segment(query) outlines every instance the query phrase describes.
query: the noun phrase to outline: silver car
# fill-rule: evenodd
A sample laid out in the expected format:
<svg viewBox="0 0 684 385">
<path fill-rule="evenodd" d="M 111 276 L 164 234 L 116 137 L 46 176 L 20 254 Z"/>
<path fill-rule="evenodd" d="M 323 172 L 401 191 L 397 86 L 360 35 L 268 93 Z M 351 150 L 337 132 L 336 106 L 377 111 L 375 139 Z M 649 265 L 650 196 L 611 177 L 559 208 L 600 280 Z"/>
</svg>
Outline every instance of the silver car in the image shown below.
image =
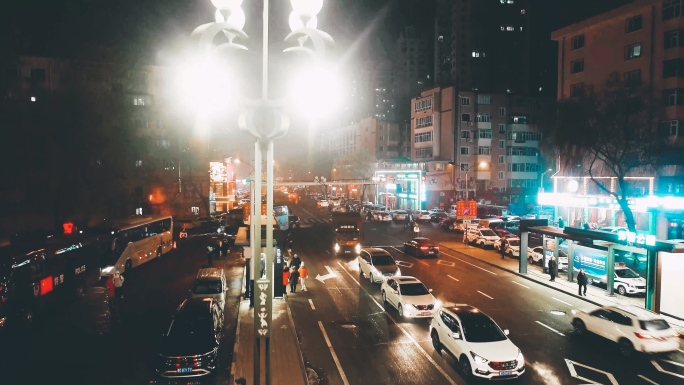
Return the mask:
<svg viewBox="0 0 684 385">
<path fill-rule="evenodd" d="M 387 278 L 401 275 L 400 269 L 391 255 L 386 250 L 379 248 L 363 248 L 357 259 L 359 263 L 359 269 L 360 275 L 368 277 L 371 283 L 377 283 L 382 282 Z"/>
</svg>

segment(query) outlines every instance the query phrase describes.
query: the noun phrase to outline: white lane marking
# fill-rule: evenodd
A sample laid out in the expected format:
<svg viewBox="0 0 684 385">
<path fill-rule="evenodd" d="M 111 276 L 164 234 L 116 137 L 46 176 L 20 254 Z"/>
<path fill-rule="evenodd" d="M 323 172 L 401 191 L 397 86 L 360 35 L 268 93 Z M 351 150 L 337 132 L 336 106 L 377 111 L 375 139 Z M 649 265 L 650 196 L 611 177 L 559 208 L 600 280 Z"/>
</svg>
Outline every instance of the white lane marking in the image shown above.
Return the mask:
<svg viewBox="0 0 684 385">
<path fill-rule="evenodd" d="M 389 313 L 385 313 L 390 319 L 410 340 L 427 360 L 444 376 L 451 385 L 458 385 L 436 362 L 418 343 L 404 328 L 399 325 L 396 321 Z M 356 282 L 358 286 L 367 293 L 370 299 L 384 312 L 384 308 L 375 298 L 370 295 L 367 290 L 360 285 L 343 265 L 339 261 L 338 263 L 344 270 L 348 274 L 350 278 Z"/>
<path fill-rule="evenodd" d="M 552 331 L 561 336 L 565 336 L 564 334 L 558 331 L 543 323 L 539 321 L 534 321 L 537 323 Z"/>
<path fill-rule="evenodd" d="M 596 382 L 592 380 L 582 377 L 578 375 L 574 366 L 578 366 L 604 374 L 610 381 L 612 385 L 619 385 L 616 379 L 611 373 L 600 370 L 565 358 L 565 360 L 568 368 L 572 377 L 583 380 L 583 381 L 587 381 L 592 384 L 596 384 L 600 385 L 601 383 Z"/>
<path fill-rule="evenodd" d="M 424 265 L 429 266 L 429 264 L 427 262 L 420 260 L 418 262 Z"/>
<path fill-rule="evenodd" d="M 429 266 L 429 264 L 428 263 L 410 255 L 394 246 L 392 246 L 388 248 L 390 248 L 395 250 L 407 256 L 411 257 L 415 259 L 420 263 L 424 265 Z M 410 266 L 406 266 L 410 268 L 412 265 Z M 401 261 L 396 261 L 399 262 L 403 262 Z"/>
<path fill-rule="evenodd" d="M 414 263 L 402 261 L 397 260 L 395 261 L 397 265 L 402 267 L 411 268 L 413 267 Z"/>
<path fill-rule="evenodd" d="M 310 299 L 308 300 L 313 311 L 314 309 L 315 311 L 315 307 L 312 300 L 312 299 Z"/>
<path fill-rule="evenodd" d="M 659 384 L 651 380 L 644 376 L 639 374 L 638 377 L 642 379 L 643 379 L 643 380 L 655 385 L 659 385 Z"/>
<path fill-rule="evenodd" d="M 342 368 L 339 360 L 336 354 L 327 334 L 321 321 L 318 321 L 319 326 L 326 342 L 329 349 L 339 372 L 344 385 L 349 385 L 347 378 Z"/>
<path fill-rule="evenodd" d="M 333 270 L 328 266 L 326 264 L 325 268 L 327 269 L 328 273 L 329 274 L 323 275 L 317 274 L 317 275 L 315 278 L 315 279 L 321 281 L 319 282 L 325 283 L 325 280 L 337 277 L 337 276 Z"/>
<path fill-rule="evenodd" d="M 455 265 L 455 263 L 454 262 L 446 261 L 440 259 L 437 263 L 439 265 L 445 265 L 450 267 L 454 267 Z"/>
<path fill-rule="evenodd" d="M 565 304 L 569 306 L 573 306 L 570 303 L 563 301 L 554 297 L 550 297 L 553 299 L 557 301 Z"/>
<path fill-rule="evenodd" d="M 669 374 L 676 377 L 683 378 L 684 380 L 684 375 L 680 375 L 680 374 L 664 370 L 657 362 L 656 360 L 651 360 L 651 362 L 655 368 L 659 371 L 663 373 Z"/>
<path fill-rule="evenodd" d="M 661 361 L 669 363 L 673 365 L 680 366 L 680 367 L 684 367 L 684 364 L 677 362 L 669 360 L 662 359 Z"/>
<path fill-rule="evenodd" d="M 450 275 L 448 275 L 446 276 L 452 279 L 452 280 L 459 281 L 458 279 Z"/>
<path fill-rule="evenodd" d="M 680 349 L 678 349 L 679 352 L 684 353 L 684 350 Z"/>
<path fill-rule="evenodd" d="M 442 254 L 446 255 L 450 257 L 458 260 L 462 262 L 470 265 L 477 268 L 487 272 L 494 275 L 498 275 L 498 274 L 489 270 L 485 269 L 481 267 L 471 263 L 463 260 L 457 257 L 451 255 L 447 253 L 442 252 Z"/>
<path fill-rule="evenodd" d="M 492 299 L 494 298 L 480 291 L 476 291 L 479 293 L 488 298 Z"/>
<path fill-rule="evenodd" d="M 527 286 L 522 284 L 515 281 L 511 281 L 511 282 L 523 287 L 528 288 L 526 289 L 530 289 L 531 288 Z"/>
</svg>

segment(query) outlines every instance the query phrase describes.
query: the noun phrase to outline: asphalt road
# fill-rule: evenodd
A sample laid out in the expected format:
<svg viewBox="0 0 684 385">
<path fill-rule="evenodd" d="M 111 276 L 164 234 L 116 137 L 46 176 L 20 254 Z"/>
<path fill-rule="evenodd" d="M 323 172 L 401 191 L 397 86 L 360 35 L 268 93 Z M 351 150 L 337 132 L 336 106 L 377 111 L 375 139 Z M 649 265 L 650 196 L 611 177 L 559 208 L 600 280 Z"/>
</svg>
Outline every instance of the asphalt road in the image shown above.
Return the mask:
<svg viewBox="0 0 684 385">
<path fill-rule="evenodd" d="M 85 325 L 74 324 L 72 316 L 78 312 L 78 306 L 74 305 L 44 319 L 29 330 L 3 337 L 0 341 L 0 385 L 37 384 L 45 385 L 84 384 L 120 385 L 125 384 L 163 384 L 169 382 L 157 381 L 152 365 L 162 333 L 167 329 L 172 315 L 183 300 L 187 297 L 198 269 L 207 265 L 203 239 L 197 238 L 189 240 L 177 250 L 172 250 L 160 259 L 151 261 L 137 268 L 125 276 L 124 297 L 120 307 L 120 317 L 113 320 L 111 333 L 103 335 L 85 334 L 83 330 Z M 229 258 L 214 260 L 214 266 L 224 265 L 230 290 L 227 294 L 224 337 L 220 351 L 220 370 L 214 378 L 202 380 L 202 384 L 225 384 L 229 382 L 238 306 L 242 282 L 243 266 L 237 253 L 233 253 Z"/>
<path fill-rule="evenodd" d="M 630 359 L 623 359 L 618 354 L 616 346 L 598 337 L 576 337 L 570 324 L 573 309 L 594 307 L 583 300 L 522 278 L 463 254 L 443 248 L 438 259 L 418 259 L 405 255 L 400 246 L 411 237 L 401 224 L 380 224 L 365 222 L 363 246 L 381 246 L 389 251 L 400 264 L 403 274 L 418 277 L 443 303 L 466 303 L 477 307 L 489 315 L 504 329 L 510 329 L 510 339 L 522 350 L 526 360 L 526 373 L 513 383 L 526 384 L 684 384 L 684 352 L 655 357 L 638 354 Z M 440 356 L 433 349 L 429 335 L 429 320 L 402 319 L 394 308 L 383 306 L 378 284 L 373 284 L 359 276 L 358 263 L 351 255 L 337 257 L 332 254 L 330 213 L 316 209 L 312 202 L 303 201 L 298 205 L 289 204 L 293 212 L 301 217 L 302 227 L 295 230 L 295 251 L 307 265 L 312 279 L 307 280 L 309 291 L 290 294 L 289 299 L 305 362 L 318 373 L 322 383 L 334 385 L 357 384 L 465 384 L 452 359 L 444 353 Z M 437 241 L 452 241 L 461 237 L 452 232 L 445 232 L 435 224 L 421 224 L 421 235 L 430 237 Z M 314 277 L 328 274 L 327 266 L 334 271 L 335 276 L 318 282 Z M 656 365 L 672 374 L 666 374 L 656 369 Z"/>
</svg>

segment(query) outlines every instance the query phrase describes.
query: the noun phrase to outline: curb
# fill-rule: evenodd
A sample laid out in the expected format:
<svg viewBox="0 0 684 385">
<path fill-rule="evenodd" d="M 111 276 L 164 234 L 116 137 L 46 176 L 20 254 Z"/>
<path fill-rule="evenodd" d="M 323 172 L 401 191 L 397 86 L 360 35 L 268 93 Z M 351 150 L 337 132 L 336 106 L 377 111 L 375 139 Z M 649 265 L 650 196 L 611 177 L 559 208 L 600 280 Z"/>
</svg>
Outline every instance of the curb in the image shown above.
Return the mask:
<svg viewBox="0 0 684 385">
<path fill-rule="evenodd" d="M 238 351 L 239 351 L 241 319 L 241 303 L 245 300 L 242 298 L 245 287 L 246 275 L 247 269 L 243 269 L 243 276 L 242 289 L 239 296 L 237 317 L 236 324 L 236 334 L 233 353 L 232 361 L 230 371 L 230 380 L 229 384 L 235 384 L 235 374 L 237 362 Z"/>
<path fill-rule="evenodd" d="M 294 322 L 290 307 L 288 296 L 284 296 L 288 317 L 290 321 L 290 325 L 295 333 L 295 338 L 297 339 L 298 345 L 297 344 L 298 349 L 297 349 L 299 357 L 299 361 L 300 367 L 304 376 L 303 380 L 303 384 L 308 384 L 308 378 L 306 368 L 301 350 L 301 346 Z"/>
<path fill-rule="evenodd" d="M 554 286 L 548 284 L 542 281 L 539 281 L 531 277 L 527 274 L 522 274 L 518 272 L 484 260 L 451 248 L 440 243 L 440 246 L 444 247 L 454 252 L 459 254 L 481 262 L 498 269 L 504 271 L 511 273 L 527 280 L 566 294 L 570 295 L 574 297 L 590 303 L 597 306 L 602 306 L 600 303 L 590 300 L 585 297 L 576 295 L 572 293 L 561 290 Z"/>
</svg>

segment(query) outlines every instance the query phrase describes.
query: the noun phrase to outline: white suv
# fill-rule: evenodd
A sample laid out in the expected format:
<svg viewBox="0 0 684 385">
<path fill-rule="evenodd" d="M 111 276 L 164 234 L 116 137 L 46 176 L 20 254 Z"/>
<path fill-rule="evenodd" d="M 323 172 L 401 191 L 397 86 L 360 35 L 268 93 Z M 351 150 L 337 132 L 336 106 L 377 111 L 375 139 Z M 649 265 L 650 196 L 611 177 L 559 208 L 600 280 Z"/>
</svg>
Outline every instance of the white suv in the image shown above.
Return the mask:
<svg viewBox="0 0 684 385">
<path fill-rule="evenodd" d="M 616 307 L 610 306 L 597 308 L 591 311 L 576 311 L 572 323 L 576 334 L 582 335 L 589 331 L 617 343 L 621 354 L 626 357 L 631 356 L 635 350 L 647 353 L 661 353 L 677 351 L 680 345 L 679 336 L 660 315 L 645 309 L 630 305 Z"/>
<path fill-rule="evenodd" d="M 501 238 L 492 230 L 488 228 L 475 228 L 469 227 L 467 233 L 467 238 L 468 242 L 472 244 L 474 243 L 483 248 L 488 247 L 494 247 L 495 241 Z"/>
<path fill-rule="evenodd" d="M 426 288 L 424 284 L 419 280 L 410 276 L 400 276 L 390 278 L 384 281 L 381 286 L 381 292 L 384 304 L 390 304 L 398 310 L 400 316 L 417 318 L 428 317 L 432 317 L 438 307 L 438 300 L 431 294 L 432 290 Z"/>
<path fill-rule="evenodd" d="M 461 304 L 444 307 L 438 310 L 432 320 L 430 327 L 430 334 L 433 346 L 437 352 L 441 354 L 442 349 L 447 350 L 458 362 L 462 375 L 467 379 L 473 377 L 498 380 L 519 378 L 525 371 L 525 364 L 523 355 L 518 347 L 508 339 L 508 330 L 501 330 L 493 320 L 478 309 L 469 305 Z"/>
</svg>

